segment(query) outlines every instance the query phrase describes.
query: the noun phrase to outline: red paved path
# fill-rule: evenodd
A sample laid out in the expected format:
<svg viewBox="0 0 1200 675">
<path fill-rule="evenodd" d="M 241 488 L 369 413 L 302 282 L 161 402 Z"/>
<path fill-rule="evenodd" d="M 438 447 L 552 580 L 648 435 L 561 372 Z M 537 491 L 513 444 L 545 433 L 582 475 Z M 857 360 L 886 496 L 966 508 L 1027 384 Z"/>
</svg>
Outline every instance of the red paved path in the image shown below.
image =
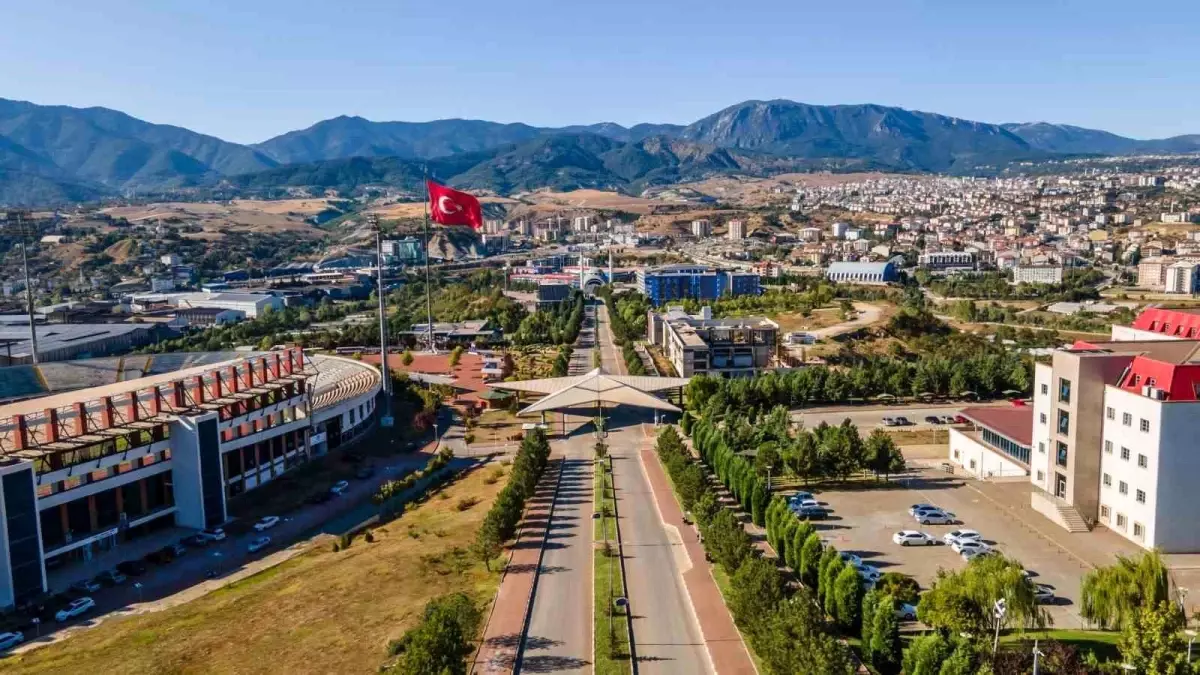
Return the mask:
<svg viewBox="0 0 1200 675">
<path fill-rule="evenodd" d="M 561 468 L 562 457 L 553 458 L 543 476 L 527 511 L 516 541 L 510 551 L 510 557 L 495 600 L 472 671 L 478 674 L 512 673 L 514 667 L 536 578 Z"/>
<path fill-rule="evenodd" d="M 654 497 L 666 524 L 675 526 L 682 536 L 684 548 L 692 562 L 692 568 L 682 575 L 715 671 L 721 675 L 743 674 L 751 675 L 757 672 L 749 653 L 726 605 L 705 558 L 704 550 L 696 535 L 693 527 L 684 523 L 682 513 L 661 463 L 654 449 L 652 439 L 645 442 L 640 452 Z"/>
</svg>

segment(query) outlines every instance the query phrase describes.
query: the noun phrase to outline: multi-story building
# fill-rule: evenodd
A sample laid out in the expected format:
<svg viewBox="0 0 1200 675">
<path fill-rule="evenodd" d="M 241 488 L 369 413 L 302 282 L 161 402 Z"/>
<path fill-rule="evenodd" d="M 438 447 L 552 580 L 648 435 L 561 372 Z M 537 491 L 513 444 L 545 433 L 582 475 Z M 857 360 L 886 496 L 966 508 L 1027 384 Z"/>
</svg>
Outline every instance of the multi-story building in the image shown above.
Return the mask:
<svg viewBox="0 0 1200 675">
<path fill-rule="evenodd" d="M 968 428 L 951 428 L 949 432 L 949 459 L 970 474 L 983 479 L 1025 477 L 1029 475 L 1032 446 L 1033 409 L 1028 406 L 978 407 L 964 409 L 959 414 L 972 425 Z"/>
<path fill-rule="evenodd" d="M 1013 283 L 1061 284 L 1063 280 L 1064 270 L 1062 266 L 1044 266 L 1022 265 L 1013 268 Z"/>
<path fill-rule="evenodd" d="M 389 257 L 401 264 L 415 264 L 424 262 L 424 252 L 425 248 L 422 241 L 414 237 L 407 237 L 399 240 L 386 240 L 382 242 L 382 249 L 385 259 Z"/>
<path fill-rule="evenodd" d="M 711 224 L 709 220 L 705 219 L 692 220 L 691 227 L 692 236 L 699 239 L 711 236 Z"/>
<path fill-rule="evenodd" d="M 728 222 L 728 226 L 727 239 L 734 241 L 739 241 L 745 238 L 746 234 L 744 221 L 740 220 L 732 220 Z"/>
<path fill-rule="evenodd" d="M 1200 264 L 1194 261 L 1180 261 L 1169 266 L 1166 271 L 1166 279 L 1164 287 L 1166 293 L 1194 294 L 1200 290 Z"/>
<path fill-rule="evenodd" d="M 727 295 L 757 295 L 761 289 L 759 275 L 751 272 L 730 271 L 701 265 L 677 264 L 638 269 L 637 274 L 638 290 L 648 298 L 653 305 L 660 306 L 670 301 L 684 299 L 711 300 Z"/>
<path fill-rule="evenodd" d="M 179 527 L 194 530 L 219 526 L 228 519 L 228 507 L 239 495 L 275 479 L 289 469 L 361 437 L 373 424 L 381 377 L 375 368 L 352 360 L 328 356 L 306 357 L 298 347 L 186 368 L 192 353 L 148 357 L 140 372 L 158 373 L 124 381 L 119 367 L 103 369 L 84 361 L 58 365 L 80 369 L 73 381 L 89 383 L 83 388 L 0 405 L 0 509 L 0 607 L 7 607 L 48 590 L 62 591 L 46 572 L 48 560 L 61 569 L 160 528 Z M 93 385 L 101 371 L 113 376 L 107 385 Z M 22 378 L 0 374 L 9 390 Z"/>
<path fill-rule="evenodd" d="M 713 319 L 710 308 L 704 307 L 700 315 L 689 315 L 679 307 L 669 308 L 664 312 L 650 311 L 647 324 L 648 340 L 661 349 L 681 377 L 706 374 L 729 376 L 750 376 L 772 365 L 779 336 L 779 325 L 769 319 L 756 317 Z"/>
<path fill-rule="evenodd" d="M 846 234 L 850 229 L 850 225 L 845 222 L 836 222 L 831 225 L 831 236 L 835 239 L 841 240 L 846 238 Z"/>
<path fill-rule="evenodd" d="M 538 283 L 536 294 L 537 309 L 542 310 L 549 309 L 567 300 L 571 297 L 573 289 L 571 285 L 566 283 L 552 282 Z"/>
<path fill-rule="evenodd" d="M 973 270 L 976 266 L 976 258 L 975 253 L 968 251 L 940 251 L 921 254 L 919 258 L 919 267 L 934 270 Z"/>
<path fill-rule="evenodd" d="M 1159 340 L 1195 339 L 1200 338 L 1200 310 L 1192 308 L 1173 309 L 1150 307 L 1142 311 L 1130 326 L 1112 325 L 1111 337 L 1115 341 Z"/>
<path fill-rule="evenodd" d="M 1139 288 L 1158 290 L 1165 288 L 1168 267 L 1176 261 L 1172 259 L 1160 258 L 1145 258 L 1139 262 L 1137 284 Z"/>
</svg>

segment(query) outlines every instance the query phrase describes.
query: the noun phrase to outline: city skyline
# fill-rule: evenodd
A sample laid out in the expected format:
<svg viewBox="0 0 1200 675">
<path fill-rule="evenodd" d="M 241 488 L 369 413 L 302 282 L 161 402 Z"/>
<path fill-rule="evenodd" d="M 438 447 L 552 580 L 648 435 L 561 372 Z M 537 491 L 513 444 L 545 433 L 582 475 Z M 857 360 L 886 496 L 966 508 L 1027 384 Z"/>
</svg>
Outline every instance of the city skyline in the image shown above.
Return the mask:
<svg viewBox="0 0 1200 675">
<path fill-rule="evenodd" d="M 870 3 L 853 11 L 768 4 L 751 13 L 670 3 L 654 6 L 611 4 L 602 12 L 535 2 L 505 11 L 480 3 L 398 8 L 371 1 L 332 15 L 316 4 L 271 2 L 249 8 L 222 1 L 197 9 L 174 3 L 153 7 L 126 1 L 100 9 L 70 0 L 52 13 L 34 5 L 9 9 L 9 38 L 0 48 L 0 58 L 22 66 L 0 72 L 0 96 L 43 104 L 109 107 L 152 122 L 181 126 L 235 142 L 254 143 L 343 114 L 384 122 L 461 118 L 555 126 L 604 122 L 686 124 L 743 100 L 782 98 L 820 105 L 875 103 L 993 123 L 1042 121 L 1099 129 L 1141 140 L 1200 132 L 1200 125 L 1171 111 L 1194 109 L 1200 102 L 1200 58 L 1161 38 L 1171 28 L 1200 18 L 1199 9 L 1183 3 L 1153 16 L 1116 3 L 1006 6 L 1004 13 L 978 7 L 956 8 L 953 14 Z"/>
</svg>

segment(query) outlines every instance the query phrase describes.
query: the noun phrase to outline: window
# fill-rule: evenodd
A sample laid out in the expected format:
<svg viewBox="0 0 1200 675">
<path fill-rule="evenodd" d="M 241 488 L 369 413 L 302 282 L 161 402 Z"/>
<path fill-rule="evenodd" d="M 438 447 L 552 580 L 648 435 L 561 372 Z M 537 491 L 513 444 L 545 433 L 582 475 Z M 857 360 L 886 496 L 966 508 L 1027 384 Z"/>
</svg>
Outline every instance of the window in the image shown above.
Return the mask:
<svg viewBox="0 0 1200 675">
<path fill-rule="evenodd" d="M 1039 453 L 1041 454 L 1045 454 L 1045 443 L 1040 441 L 1038 445 L 1039 449 Z"/>
<path fill-rule="evenodd" d="M 1135 538 L 1139 540 L 1144 540 L 1144 527 L 1139 523 L 1135 522 L 1133 526 L 1133 533 Z"/>
<path fill-rule="evenodd" d="M 1126 517 L 1122 514 L 1118 513 L 1116 516 L 1117 526 L 1119 529 L 1124 530 L 1126 529 Z"/>
<path fill-rule="evenodd" d="M 1107 487 L 1111 487 L 1111 477 L 1108 473 L 1104 473 L 1102 478 L 1103 480 L 1103 484 Z"/>
<path fill-rule="evenodd" d="M 1104 451 L 1108 454 L 1112 454 L 1113 448 L 1113 444 L 1111 440 L 1104 440 Z"/>
<path fill-rule="evenodd" d="M 1039 470 L 1038 472 L 1037 470 L 1037 481 L 1041 482 L 1045 480 L 1045 476 L 1044 472 Z"/>
<path fill-rule="evenodd" d="M 1125 426 L 1132 426 L 1132 417 L 1131 413 L 1122 413 L 1122 424 Z"/>
<path fill-rule="evenodd" d="M 1135 500 L 1139 503 L 1144 504 L 1146 501 L 1146 493 L 1142 490 L 1138 489 L 1135 493 Z"/>
<path fill-rule="evenodd" d="M 1040 387 L 1041 394 L 1046 395 L 1048 395 L 1048 385 L 1044 383 L 1042 383 Z"/>
<path fill-rule="evenodd" d="M 1121 459 L 1126 461 L 1130 459 L 1130 452 L 1129 448 L 1125 447 L 1121 447 L 1120 455 Z"/>
<path fill-rule="evenodd" d="M 1057 442 L 1057 452 L 1056 461 L 1059 466 L 1066 467 L 1068 464 L 1068 449 L 1066 444 L 1062 442 Z"/>
<path fill-rule="evenodd" d="M 1040 424 L 1044 425 L 1047 424 L 1047 417 L 1045 413 L 1040 413 L 1039 416 L 1039 420 Z"/>
<path fill-rule="evenodd" d="M 1100 517 L 1104 520 L 1108 520 L 1110 516 L 1110 508 L 1106 505 L 1101 505 L 1100 510 Z"/>
<path fill-rule="evenodd" d="M 1064 435 L 1068 435 L 1070 427 L 1070 413 L 1064 410 L 1059 410 L 1058 412 L 1057 425 L 1058 433 Z"/>
<path fill-rule="evenodd" d="M 960 451 L 956 449 L 956 450 L 953 451 L 953 458 L 957 460 L 960 456 Z"/>
<path fill-rule="evenodd" d="M 1069 403 L 1071 399 L 1071 382 L 1064 378 L 1059 378 L 1059 391 L 1058 398 L 1059 402 Z"/>
<path fill-rule="evenodd" d="M 1112 407 L 1106 407 L 1106 418 L 1110 420 L 1115 420 L 1115 409 Z"/>
<path fill-rule="evenodd" d="M 1143 454 L 1139 454 L 1137 462 L 1140 468 L 1148 468 L 1148 457 Z"/>
<path fill-rule="evenodd" d="M 1118 485 L 1118 490 L 1120 494 L 1124 495 L 1128 495 L 1128 484 L 1124 481 L 1120 481 Z"/>
<path fill-rule="evenodd" d="M 1140 421 L 1140 432 L 1150 432 L 1150 425 L 1149 420 L 1142 418 Z"/>
</svg>

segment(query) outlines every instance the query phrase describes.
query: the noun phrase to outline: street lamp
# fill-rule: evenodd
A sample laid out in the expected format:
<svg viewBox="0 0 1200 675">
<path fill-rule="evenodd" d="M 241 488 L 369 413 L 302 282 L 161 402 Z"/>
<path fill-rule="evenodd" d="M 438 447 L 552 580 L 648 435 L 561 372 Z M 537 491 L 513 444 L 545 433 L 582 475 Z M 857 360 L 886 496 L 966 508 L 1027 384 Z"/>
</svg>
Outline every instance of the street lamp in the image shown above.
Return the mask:
<svg viewBox="0 0 1200 675">
<path fill-rule="evenodd" d="M 995 622 L 995 632 L 993 646 L 993 657 L 998 649 L 998 643 L 1000 628 L 1007 609 L 1005 598 L 1000 598 L 995 601 L 993 608 L 993 614 Z"/>
<path fill-rule="evenodd" d="M 1033 667 L 1032 671 L 1033 675 L 1038 675 L 1039 671 L 1039 657 L 1044 655 L 1038 648 L 1038 640 L 1035 639 L 1035 642 L 1033 648 Z"/>
<path fill-rule="evenodd" d="M 1185 629 L 1184 632 L 1188 637 L 1187 658 L 1187 662 L 1190 664 L 1192 657 L 1193 644 L 1199 635 L 1197 631 L 1193 629 Z"/>
<path fill-rule="evenodd" d="M 221 552 L 217 551 L 213 552 L 213 556 L 216 561 L 216 575 L 220 577 L 221 569 L 221 559 L 223 555 Z"/>
<path fill-rule="evenodd" d="M 767 479 L 767 484 L 766 488 L 768 496 L 770 495 L 771 491 L 771 474 L 773 467 L 771 464 L 766 467 Z"/>
<path fill-rule="evenodd" d="M 142 605 L 143 599 L 143 593 L 142 595 L 143 584 L 139 582 L 135 582 L 133 586 L 137 592 L 138 596 L 138 603 Z"/>
<path fill-rule="evenodd" d="M 40 638 L 40 627 L 41 619 L 37 617 L 33 617 L 31 621 L 35 628 L 35 639 Z"/>
</svg>

